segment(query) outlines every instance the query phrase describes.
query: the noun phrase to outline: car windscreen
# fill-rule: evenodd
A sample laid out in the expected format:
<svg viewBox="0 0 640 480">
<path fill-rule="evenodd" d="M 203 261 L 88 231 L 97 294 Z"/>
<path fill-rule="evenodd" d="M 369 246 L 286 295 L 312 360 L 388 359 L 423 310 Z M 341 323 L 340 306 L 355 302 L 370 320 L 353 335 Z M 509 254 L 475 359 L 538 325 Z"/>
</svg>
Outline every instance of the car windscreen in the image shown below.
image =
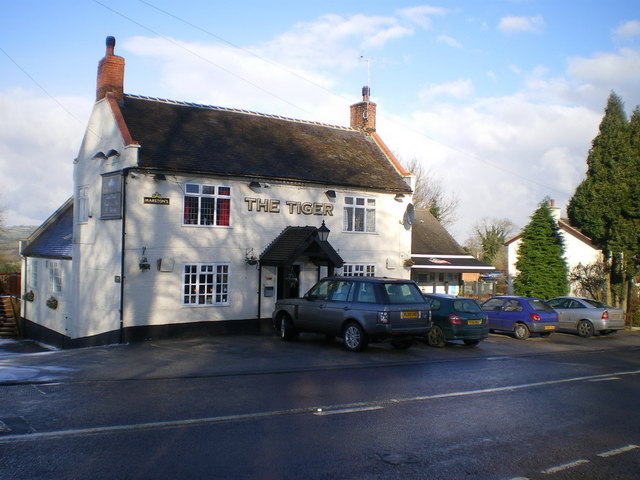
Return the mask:
<svg viewBox="0 0 640 480">
<path fill-rule="evenodd" d="M 465 313 L 481 313 L 482 309 L 481 308 L 476 301 L 469 299 L 460 299 L 458 300 L 454 300 L 453 304 L 453 308 L 456 312 Z"/>
<path fill-rule="evenodd" d="M 394 304 L 421 303 L 426 303 L 426 301 L 419 289 L 414 283 L 393 283 L 384 283 L 383 288 L 388 298 L 388 304 Z"/>
<path fill-rule="evenodd" d="M 533 299 L 535 300 L 528 300 L 528 304 L 533 310 L 537 312 L 554 313 L 554 309 L 545 302 L 541 300 Z"/>
</svg>

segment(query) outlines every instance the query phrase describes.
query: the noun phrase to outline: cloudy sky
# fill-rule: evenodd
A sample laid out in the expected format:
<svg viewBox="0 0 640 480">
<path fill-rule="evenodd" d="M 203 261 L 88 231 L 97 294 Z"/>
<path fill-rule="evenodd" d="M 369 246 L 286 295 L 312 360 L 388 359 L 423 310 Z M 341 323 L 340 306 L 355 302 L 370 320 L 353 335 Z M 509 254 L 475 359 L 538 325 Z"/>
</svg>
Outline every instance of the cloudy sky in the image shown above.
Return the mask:
<svg viewBox="0 0 640 480">
<path fill-rule="evenodd" d="M 361 86 L 368 84 L 378 108 L 377 131 L 401 160 L 417 159 L 458 203 L 457 221 L 449 230 L 463 244 L 475 223 L 484 218 L 507 218 L 522 227 L 545 195 L 564 208 L 586 170 L 585 160 L 611 90 L 623 98 L 628 114 L 640 103 L 640 9 L 636 0 L 448 0 L 430 3 L 374 0 L 325 0 L 321 2 L 237 0 L 25 0 L 3 3 L 0 27 L 0 201 L 6 225 L 39 225 L 72 194 L 72 168 L 95 97 L 97 62 L 104 56 L 106 36 L 116 36 L 116 54 L 126 58 L 125 93 L 243 109 L 341 125 L 349 124 L 349 105 L 361 100 Z"/>
</svg>

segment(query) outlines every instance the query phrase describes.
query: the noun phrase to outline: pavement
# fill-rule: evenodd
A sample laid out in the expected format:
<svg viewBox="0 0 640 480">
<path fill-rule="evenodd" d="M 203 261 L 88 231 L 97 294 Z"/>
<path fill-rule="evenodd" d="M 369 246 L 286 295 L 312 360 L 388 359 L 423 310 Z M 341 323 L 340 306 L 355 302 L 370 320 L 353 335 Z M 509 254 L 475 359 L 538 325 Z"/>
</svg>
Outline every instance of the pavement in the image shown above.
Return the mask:
<svg viewBox="0 0 640 480">
<path fill-rule="evenodd" d="M 62 382 L 114 381 L 243 375 L 340 368 L 352 368 L 364 366 L 424 361 L 424 353 L 394 350 L 388 343 L 374 344 L 366 351 L 356 355 L 345 350 L 339 341 L 326 341 L 323 336 L 303 336 L 301 341 L 283 343 L 276 335 L 239 335 L 234 336 L 204 337 L 185 339 L 152 340 L 127 344 L 121 344 L 73 349 L 58 349 L 27 340 L 0 340 L 0 385 L 36 384 Z M 375 354 L 381 351 L 387 352 L 381 356 Z"/>
<path fill-rule="evenodd" d="M 616 348 L 640 348 L 640 331 L 625 331 L 609 336 L 583 339 L 575 335 L 557 333 L 549 339 L 531 338 L 524 342 L 505 335 L 492 335 L 475 348 L 460 344 L 449 344 L 442 349 L 431 348 L 419 342 L 408 350 L 396 350 L 387 342 L 372 344 L 363 352 L 355 353 L 346 351 L 339 340 L 329 341 L 320 335 L 302 334 L 298 341 L 282 342 L 276 335 L 236 335 L 182 339 L 149 340 L 141 342 L 72 349 L 58 349 L 29 340 L 0 340 L 0 385 L 13 385 L 55 383 L 141 380 L 249 375 L 351 368 L 369 368 L 383 366 L 418 364 L 459 360 L 466 358 L 492 358 L 517 355 L 539 355 L 567 351 L 589 351 Z"/>
</svg>

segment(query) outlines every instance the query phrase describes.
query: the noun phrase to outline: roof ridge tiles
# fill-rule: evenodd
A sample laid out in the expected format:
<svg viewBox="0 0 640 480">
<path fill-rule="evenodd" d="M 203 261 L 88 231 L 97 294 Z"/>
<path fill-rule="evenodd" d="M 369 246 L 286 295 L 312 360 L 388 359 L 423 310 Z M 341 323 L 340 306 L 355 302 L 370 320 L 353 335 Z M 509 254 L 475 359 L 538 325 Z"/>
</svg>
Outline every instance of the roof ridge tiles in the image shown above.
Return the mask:
<svg viewBox="0 0 640 480">
<path fill-rule="evenodd" d="M 246 114 L 268 118 L 272 118 L 287 121 L 331 128 L 347 131 L 359 131 L 349 127 L 315 121 L 299 119 L 273 114 L 268 114 L 244 109 L 225 107 L 216 106 L 176 100 L 167 99 L 142 95 L 130 94 L 125 94 L 124 98 L 130 98 L 153 101 L 162 103 L 178 105 L 194 107 L 213 110 L 239 113 Z"/>
</svg>

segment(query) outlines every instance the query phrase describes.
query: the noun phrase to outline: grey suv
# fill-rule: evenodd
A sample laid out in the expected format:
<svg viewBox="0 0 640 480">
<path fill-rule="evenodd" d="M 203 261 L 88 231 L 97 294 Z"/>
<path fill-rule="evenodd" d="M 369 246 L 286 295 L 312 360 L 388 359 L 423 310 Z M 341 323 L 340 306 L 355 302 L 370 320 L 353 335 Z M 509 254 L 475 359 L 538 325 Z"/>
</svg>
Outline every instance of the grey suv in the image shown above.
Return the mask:
<svg viewBox="0 0 640 480">
<path fill-rule="evenodd" d="M 292 340 L 297 332 L 311 332 L 324 334 L 328 337 L 342 336 L 345 348 L 351 351 L 359 351 L 365 349 L 368 343 L 390 339 L 395 348 L 403 349 L 411 346 L 414 336 L 424 337 L 431 327 L 429 306 L 415 282 L 409 280 L 371 277 L 329 277 L 321 280 L 301 298 L 277 300 L 272 317 L 274 327 L 284 341 Z"/>
</svg>

